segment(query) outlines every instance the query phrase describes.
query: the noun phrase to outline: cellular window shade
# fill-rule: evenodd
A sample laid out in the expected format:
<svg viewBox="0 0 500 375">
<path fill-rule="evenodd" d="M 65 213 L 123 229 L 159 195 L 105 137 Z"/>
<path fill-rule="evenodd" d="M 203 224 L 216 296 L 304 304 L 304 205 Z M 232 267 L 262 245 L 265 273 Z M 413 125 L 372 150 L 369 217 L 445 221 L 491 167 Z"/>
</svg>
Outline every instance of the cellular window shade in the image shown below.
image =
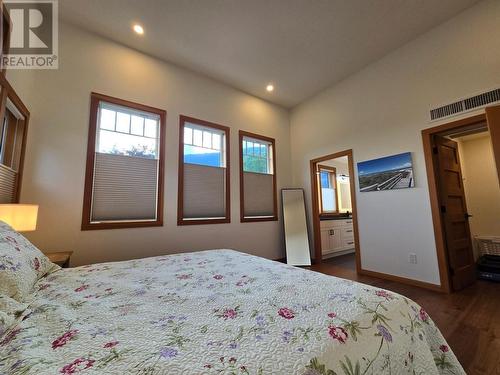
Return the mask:
<svg viewBox="0 0 500 375">
<path fill-rule="evenodd" d="M 244 217 L 265 216 L 274 216 L 274 175 L 268 174 L 248 172 L 243 172 L 244 190 Z"/>
<path fill-rule="evenodd" d="M 226 168 L 184 163 L 184 169 L 183 192 L 183 215 L 184 219 L 217 218 L 224 218 L 226 215 Z"/>
<path fill-rule="evenodd" d="M 335 197 L 336 193 L 336 189 L 328 188 L 323 188 L 321 189 L 322 195 L 322 207 L 324 211 L 333 211 L 337 210 Z"/>
<path fill-rule="evenodd" d="M 17 177 L 17 173 L 13 170 L 1 164 L 0 165 L 0 204 L 7 203 L 13 203 L 15 199 L 15 194 Z"/>
<path fill-rule="evenodd" d="M 341 202 L 340 204 L 343 209 L 348 210 L 352 210 L 351 204 L 350 187 L 349 183 L 340 183 L 340 192 Z"/>
<path fill-rule="evenodd" d="M 157 194 L 158 160 L 138 157 L 100 153 L 95 154 L 95 163 L 91 221 L 95 222 L 104 221 L 137 220 L 156 220 L 157 212 Z"/>
</svg>

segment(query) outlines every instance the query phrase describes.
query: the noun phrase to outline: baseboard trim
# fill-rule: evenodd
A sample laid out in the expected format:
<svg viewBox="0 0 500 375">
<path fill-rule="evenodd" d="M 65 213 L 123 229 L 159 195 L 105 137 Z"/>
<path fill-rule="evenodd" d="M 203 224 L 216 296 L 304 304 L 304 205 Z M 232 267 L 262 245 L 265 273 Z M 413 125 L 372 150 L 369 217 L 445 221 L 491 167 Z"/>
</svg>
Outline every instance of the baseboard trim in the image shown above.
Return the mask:
<svg viewBox="0 0 500 375">
<path fill-rule="evenodd" d="M 421 281 L 398 276 L 379 272 L 362 269 L 360 269 L 358 273 L 359 274 L 396 282 L 404 284 L 418 287 L 442 293 L 446 293 L 448 292 L 439 285 L 433 284 Z"/>
<path fill-rule="evenodd" d="M 403 284 L 422 288 L 436 292 L 444 293 L 445 294 L 450 292 L 442 287 L 441 285 L 433 284 L 417 280 L 407 278 L 390 274 L 383 273 L 364 269 L 360 268 L 357 273 L 360 275 L 368 276 L 390 281 L 397 282 Z M 286 256 L 285 258 L 273 259 L 275 261 L 283 263 L 286 263 Z M 316 264 L 315 259 L 312 259 L 312 264 Z"/>
</svg>

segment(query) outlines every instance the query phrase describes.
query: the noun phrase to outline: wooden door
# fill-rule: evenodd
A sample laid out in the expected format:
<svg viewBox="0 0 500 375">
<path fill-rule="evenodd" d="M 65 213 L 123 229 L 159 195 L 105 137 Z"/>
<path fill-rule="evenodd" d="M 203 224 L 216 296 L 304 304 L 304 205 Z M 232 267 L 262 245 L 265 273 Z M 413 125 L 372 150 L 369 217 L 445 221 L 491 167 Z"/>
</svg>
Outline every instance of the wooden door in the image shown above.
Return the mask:
<svg viewBox="0 0 500 375">
<path fill-rule="evenodd" d="M 499 185 L 500 185 L 500 106 L 496 105 L 498 106 L 487 107 L 485 111 L 489 130 L 491 138 L 493 151 L 496 165 Z"/>
<path fill-rule="evenodd" d="M 437 179 L 439 191 L 439 199 L 445 239 L 452 286 L 454 290 L 460 290 L 475 282 L 476 278 L 475 265 L 469 225 L 469 215 L 467 210 L 462 177 L 458 147 L 456 142 L 438 136 L 434 136 L 434 145 L 433 149 L 435 161 Z"/>
</svg>

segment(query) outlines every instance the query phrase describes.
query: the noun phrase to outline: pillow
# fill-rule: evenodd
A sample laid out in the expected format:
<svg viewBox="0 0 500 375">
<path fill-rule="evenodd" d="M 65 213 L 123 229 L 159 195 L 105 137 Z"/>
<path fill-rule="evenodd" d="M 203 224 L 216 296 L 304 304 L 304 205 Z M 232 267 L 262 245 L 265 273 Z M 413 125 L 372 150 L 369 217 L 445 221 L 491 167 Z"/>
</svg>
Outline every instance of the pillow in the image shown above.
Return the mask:
<svg viewBox="0 0 500 375">
<path fill-rule="evenodd" d="M 24 237 L 15 231 L 8 225 L 0 221 L 0 294 L 14 299 L 20 302 L 25 301 L 30 295 L 36 282 L 42 277 L 48 273 L 61 268 L 54 264 L 39 250 Z"/>
<path fill-rule="evenodd" d="M 28 307 L 28 303 L 21 303 L 15 300 L 4 295 L 0 295 L 0 343 L 2 337 L 8 330 L 14 326 L 17 321 L 25 316 L 29 313 Z"/>
</svg>

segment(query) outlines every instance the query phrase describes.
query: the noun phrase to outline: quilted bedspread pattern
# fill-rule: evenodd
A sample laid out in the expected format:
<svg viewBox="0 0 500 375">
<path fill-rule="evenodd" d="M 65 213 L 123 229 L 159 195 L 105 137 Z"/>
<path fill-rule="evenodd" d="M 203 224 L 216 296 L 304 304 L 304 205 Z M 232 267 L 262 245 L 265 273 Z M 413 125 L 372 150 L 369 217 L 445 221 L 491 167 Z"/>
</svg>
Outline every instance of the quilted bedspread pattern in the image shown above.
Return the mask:
<svg viewBox="0 0 500 375">
<path fill-rule="evenodd" d="M 172 255 L 59 270 L 39 280 L 29 308 L 18 318 L 18 323 L 0 338 L 0 374 L 296 374 L 351 375 L 374 374 L 465 374 L 461 366 L 427 313 L 413 301 L 392 292 L 290 266 L 230 250 L 213 250 L 201 252 Z"/>
</svg>

